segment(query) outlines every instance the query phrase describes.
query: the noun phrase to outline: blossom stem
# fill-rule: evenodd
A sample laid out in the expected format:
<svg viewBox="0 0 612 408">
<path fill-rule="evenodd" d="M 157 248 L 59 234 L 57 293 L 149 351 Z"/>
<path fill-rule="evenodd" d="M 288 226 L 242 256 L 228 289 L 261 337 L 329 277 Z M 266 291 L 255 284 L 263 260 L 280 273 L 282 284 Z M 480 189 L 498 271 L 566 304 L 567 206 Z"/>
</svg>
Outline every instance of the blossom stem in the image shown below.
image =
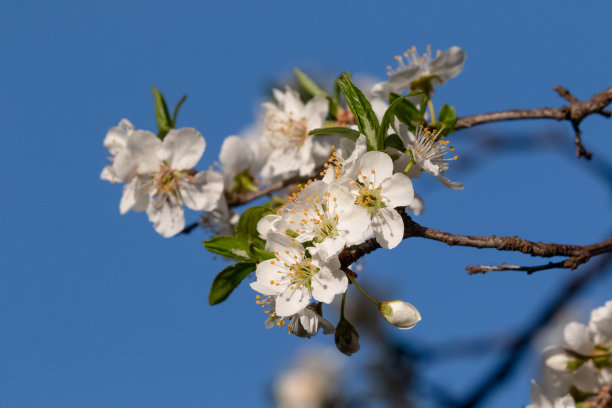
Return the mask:
<svg viewBox="0 0 612 408">
<path fill-rule="evenodd" d="M 412 155 L 411 151 L 406 152 L 409 153 L 411 155 L 411 159 L 410 161 L 404 170 L 403 173 L 407 175 L 410 170 L 416 163 L 413 156 Z"/>
<path fill-rule="evenodd" d="M 377 306 L 380 310 L 381 302 L 376 300 L 363 289 L 348 273 L 347 275 L 349 279 L 362 294 L 372 302 L 377 305 Z"/>
<path fill-rule="evenodd" d="M 427 103 L 428 103 L 428 107 L 430 111 L 431 119 L 431 123 L 435 123 L 436 121 L 436 119 L 434 107 L 433 103 L 431 99 L 429 99 Z"/>
<path fill-rule="evenodd" d="M 346 293 L 345 291 L 342 295 L 341 308 L 340 315 L 341 313 L 341 320 L 344 316 L 344 310 L 346 297 Z"/>
</svg>

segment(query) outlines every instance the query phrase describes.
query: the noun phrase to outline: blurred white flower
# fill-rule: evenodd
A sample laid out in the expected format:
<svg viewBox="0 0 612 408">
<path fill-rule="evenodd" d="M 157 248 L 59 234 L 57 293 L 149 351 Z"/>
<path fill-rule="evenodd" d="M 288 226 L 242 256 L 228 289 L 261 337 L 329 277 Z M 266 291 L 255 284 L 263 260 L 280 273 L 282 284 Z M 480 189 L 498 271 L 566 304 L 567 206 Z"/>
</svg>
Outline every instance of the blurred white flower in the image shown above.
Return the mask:
<svg viewBox="0 0 612 408">
<path fill-rule="evenodd" d="M 398 67 L 393 71 L 389 65 L 388 70 L 389 80 L 375 84 L 370 92 L 375 96 L 386 99 L 390 93 L 400 94 L 405 90 L 412 89 L 413 84 L 420 79 L 429 79 L 432 84 L 441 84 L 456 76 L 462 71 L 466 57 L 466 53 L 460 48 L 456 46 L 451 47 L 443 53 L 438 52 L 436 58 L 433 58 L 431 47 L 427 46 L 427 52 L 419 56 L 415 46 L 405 52 L 402 56 L 395 57 L 398 62 Z"/>
</svg>

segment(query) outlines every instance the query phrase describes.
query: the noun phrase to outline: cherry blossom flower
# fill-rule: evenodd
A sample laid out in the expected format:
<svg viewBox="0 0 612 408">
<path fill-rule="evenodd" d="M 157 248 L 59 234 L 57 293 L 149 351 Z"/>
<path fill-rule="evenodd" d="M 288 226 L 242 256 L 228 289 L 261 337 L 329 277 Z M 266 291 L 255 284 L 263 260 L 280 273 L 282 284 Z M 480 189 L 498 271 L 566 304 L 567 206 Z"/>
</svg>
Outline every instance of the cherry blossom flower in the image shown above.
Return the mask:
<svg viewBox="0 0 612 408">
<path fill-rule="evenodd" d="M 377 241 L 383 248 L 392 249 L 400 243 L 403 237 L 404 225 L 401 216 L 394 208 L 399 207 L 404 207 L 412 203 L 414 196 L 414 192 L 411 180 L 403 174 L 399 173 L 393 174 L 393 161 L 386 153 L 375 151 L 369 151 L 362 156 L 357 167 L 357 174 L 349 188 L 355 199 L 355 203 L 366 209 L 370 216 L 372 229 Z"/>
<path fill-rule="evenodd" d="M 398 134 L 406 147 L 408 155 L 403 155 L 396 161 L 395 166 L 396 169 L 403 167 L 408 170 L 407 175 L 412 178 L 416 178 L 420 177 L 422 170 L 436 177 L 441 183 L 447 187 L 455 190 L 459 190 L 463 189 L 463 185 L 459 182 L 454 182 L 443 176 L 450 166 L 449 161 L 457 160 L 459 156 L 448 157 L 449 153 L 454 153 L 454 149 L 445 138 L 436 131 L 430 131 L 422 127 L 418 127 L 415 133 L 410 132 L 405 124 L 398 125 Z"/>
<path fill-rule="evenodd" d="M 305 104 L 300 100 L 298 92 L 286 86 L 285 93 L 277 89 L 273 91 L 276 103 L 264 103 L 263 107 L 265 111 L 263 141 L 271 151 L 261 171 L 262 179 L 266 182 L 274 181 L 280 178 L 298 174 L 303 175 L 311 174 L 316 165 L 315 156 L 322 157 L 328 157 L 330 148 L 315 140 L 307 133 L 313 129 L 322 127 L 325 119 L 327 117 L 329 104 L 327 98 L 315 97 Z"/>
<path fill-rule="evenodd" d="M 308 305 L 312 298 L 320 302 L 331 303 L 335 295 L 346 292 L 348 280 L 345 274 L 340 269 L 340 263 L 337 256 L 324 261 L 314 248 L 309 248 L 309 257 L 304 247 L 293 238 L 281 233 L 271 232 L 267 236 L 266 249 L 274 253 L 275 258 L 259 263 L 256 270 L 256 281 L 251 284 L 251 288 L 264 295 L 272 297 L 275 303 L 275 314 L 281 317 L 294 315 Z"/>
<path fill-rule="evenodd" d="M 389 80 L 375 84 L 370 92 L 375 96 L 382 98 L 387 98 L 390 93 L 395 93 L 400 94 L 405 90 L 411 89 L 415 82 L 421 79 L 430 79 L 432 84 L 441 84 L 456 76 L 462 71 L 466 58 L 466 54 L 461 48 L 454 46 L 442 53 L 439 50 L 436 58 L 432 58 L 432 53 L 431 48 L 429 45 L 425 54 L 419 56 L 415 46 L 405 52 L 402 56 L 395 57 L 398 62 L 398 67 L 393 71 L 389 65 L 388 70 Z"/>
<path fill-rule="evenodd" d="M 369 226 L 369 213 L 362 207 L 354 204 L 355 200 L 351 194 L 335 184 L 329 185 L 322 181 L 315 181 L 303 189 L 287 209 L 282 214 L 282 224 L 279 228 L 295 235 L 295 239 L 301 243 L 312 241 L 320 256 L 325 259 L 338 255 L 344 247 L 361 243 L 367 238 L 366 234 Z"/>
<path fill-rule="evenodd" d="M 122 213 L 132 209 L 139 211 L 145 209 L 157 232 L 166 238 L 175 235 L 183 229 L 185 224 L 183 209 L 183 204 L 194 210 L 211 211 L 218 205 L 223 189 L 222 175 L 212 171 L 197 172 L 193 169 L 203 154 L 205 147 L 205 141 L 201 134 L 192 128 L 171 129 L 162 142 L 153 132 L 135 130 L 128 139 L 125 148 L 116 158 L 114 165 L 115 172 L 120 180 L 126 182 L 120 208 Z"/>
</svg>

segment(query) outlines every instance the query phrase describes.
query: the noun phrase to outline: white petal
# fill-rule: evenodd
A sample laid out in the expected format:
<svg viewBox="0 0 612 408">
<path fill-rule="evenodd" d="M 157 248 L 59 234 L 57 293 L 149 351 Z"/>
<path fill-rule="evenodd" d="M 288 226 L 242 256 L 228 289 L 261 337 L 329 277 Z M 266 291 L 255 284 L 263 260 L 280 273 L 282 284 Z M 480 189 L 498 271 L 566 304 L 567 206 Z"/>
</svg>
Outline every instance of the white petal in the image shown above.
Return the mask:
<svg viewBox="0 0 612 408">
<path fill-rule="evenodd" d="M 282 317 L 294 315 L 299 311 L 305 308 L 309 304 L 311 297 L 308 289 L 302 286 L 294 286 L 293 291 L 290 286 L 284 291 L 276 296 L 276 304 L 275 311 L 277 315 Z"/>
<path fill-rule="evenodd" d="M 237 136 L 229 136 L 224 141 L 219 155 L 219 159 L 223 167 L 224 173 L 230 173 L 234 175 L 244 169 L 248 168 L 253 161 L 253 152 L 251 148 L 245 140 Z"/>
<path fill-rule="evenodd" d="M 454 182 L 442 176 L 438 176 L 437 179 L 445 186 L 454 190 L 463 190 L 464 188 L 463 184 L 459 182 Z"/>
<path fill-rule="evenodd" d="M 403 239 L 404 226 L 403 221 L 398 212 L 391 208 L 383 208 L 379 210 L 380 215 L 375 215 L 372 220 L 372 228 L 377 241 L 384 249 L 391 249 L 397 246 Z"/>
<path fill-rule="evenodd" d="M 147 209 L 147 214 L 150 221 L 154 223 L 154 228 L 158 233 L 167 238 L 175 235 L 182 231 L 185 225 L 184 213 L 182 204 L 178 203 L 177 200 L 167 195 L 162 195 L 150 200 Z"/>
<path fill-rule="evenodd" d="M 104 167 L 100 175 L 100 179 L 108 181 L 112 183 L 117 183 L 121 181 L 115 172 L 114 168 L 113 167 L 109 165 Z"/>
<path fill-rule="evenodd" d="M 159 159 L 167 161 L 172 169 L 182 170 L 194 168 L 202 156 L 206 147 L 206 143 L 202 135 L 196 129 L 190 128 L 183 128 L 179 129 L 173 129 L 168 132 L 164 139 L 159 155 Z"/>
<path fill-rule="evenodd" d="M 438 57 L 430 62 L 428 66 L 429 72 L 431 75 L 435 75 L 439 77 L 439 81 L 444 82 L 458 75 L 462 71 L 466 57 L 466 53 L 461 48 L 454 46 L 447 50 Z"/>
<path fill-rule="evenodd" d="M 304 111 L 304 105 L 299 96 L 298 92 L 286 85 L 284 99 L 284 103 L 282 107 L 285 112 L 288 113 L 291 118 L 295 120 L 301 120 L 305 118 Z"/>
<path fill-rule="evenodd" d="M 408 66 L 397 71 L 390 76 L 388 88 L 390 92 L 397 93 L 401 93 L 405 90 L 410 88 L 410 84 L 417 79 L 423 72 L 422 68 L 417 64 L 412 64 Z"/>
<path fill-rule="evenodd" d="M 317 300 L 326 303 L 331 303 L 335 295 L 346 292 L 348 285 L 348 279 L 343 271 L 340 270 L 340 264 L 337 258 L 333 258 L 325 263 L 322 262 L 321 258 L 316 251 L 312 251 L 313 258 L 313 264 L 317 265 L 321 268 L 313 277 L 311 282 L 312 290 L 312 296 Z"/>
<path fill-rule="evenodd" d="M 329 106 L 329 102 L 326 98 L 322 97 L 315 97 L 308 101 L 306 105 L 304 110 L 304 114 L 306 121 L 308 130 L 322 127 L 323 124 L 328 112 Z"/>
<path fill-rule="evenodd" d="M 531 407 L 536 408 L 553 408 L 552 404 L 548 398 L 544 393 L 542 388 L 536 381 L 532 380 L 532 386 L 530 395 Z"/>
<path fill-rule="evenodd" d="M 588 328 L 584 325 L 577 322 L 571 322 L 564 328 L 564 340 L 567 347 L 568 348 L 582 355 L 588 355 L 592 352 L 593 345 L 589 337 Z"/>
<path fill-rule="evenodd" d="M 260 219 L 257 225 L 257 230 L 260 235 L 264 240 L 268 232 L 273 231 L 273 232 L 277 230 L 277 225 L 281 218 L 281 216 L 276 214 L 269 214 Z"/>
<path fill-rule="evenodd" d="M 204 171 L 198 173 L 192 178 L 187 178 L 180 181 L 179 185 L 181 197 L 185 205 L 191 209 L 198 211 L 210 211 L 214 210 L 222 195 L 224 185 L 223 180 L 223 176 L 219 173 L 212 171 Z"/>
<path fill-rule="evenodd" d="M 411 204 L 409 204 L 406 208 L 407 210 L 411 212 L 415 215 L 420 215 L 424 213 L 425 207 L 423 199 L 417 194 L 415 194 L 414 199 Z"/>
<path fill-rule="evenodd" d="M 287 285 L 280 286 L 274 285 L 281 279 L 286 276 L 287 269 L 279 262 L 273 259 L 261 262 L 257 265 L 256 274 L 257 281 L 252 283 L 251 287 L 255 290 L 265 295 L 271 295 L 276 294 L 287 288 Z"/>
<path fill-rule="evenodd" d="M 137 212 L 145 211 L 149 202 L 149 192 L 146 185 L 137 177 L 134 177 L 131 181 L 125 184 L 123 190 L 123 194 L 120 203 L 120 213 L 124 214 L 130 210 Z"/>
<path fill-rule="evenodd" d="M 377 151 L 371 151 L 364 154 L 361 159 L 358 167 L 363 176 L 367 177 L 367 181 L 374 181 L 374 187 L 379 186 L 382 182 L 393 174 L 393 163 L 391 158 L 385 153 Z M 373 175 L 372 171 L 376 172 Z"/>
<path fill-rule="evenodd" d="M 381 195 L 386 205 L 391 208 L 407 206 L 414 200 L 414 191 L 412 183 L 408 177 L 401 173 L 396 173 L 382 183 Z"/>
<path fill-rule="evenodd" d="M 303 246 L 299 243 L 298 243 L 290 237 L 283 233 L 275 232 L 269 232 L 266 237 L 266 250 L 276 253 L 278 252 L 278 256 L 283 260 L 290 264 L 294 264 L 296 257 L 301 260 L 303 258 L 304 250 Z"/>
<path fill-rule="evenodd" d="M 112 155 L 116 155 L 126 147 L 128 137 L 132 132 L 134 130 L 133 126 L 127 119 L 123 119 L 118 126 L 111 128 L 107 133 L 104 140 L 104 145 Z"/>
<path fill-rule="evenodd" d="M 151 132 L 142 130 L 136 130 L 128 140 L 127 147 L 127 152 L 118 155 L 114 165 L 119 176 L 122 177 L 119 173 L 126 174 L 117 168 L 125 153 L 129 153 L 129 156 L 125 156 L 127 160 L 131 161 L 134 165 L 137 172 L 142 174 L 157 171 L 159 168 L 160 162 L 157 155 L 161 146 L 162 142 L 156 135 Z"/>
</svg>

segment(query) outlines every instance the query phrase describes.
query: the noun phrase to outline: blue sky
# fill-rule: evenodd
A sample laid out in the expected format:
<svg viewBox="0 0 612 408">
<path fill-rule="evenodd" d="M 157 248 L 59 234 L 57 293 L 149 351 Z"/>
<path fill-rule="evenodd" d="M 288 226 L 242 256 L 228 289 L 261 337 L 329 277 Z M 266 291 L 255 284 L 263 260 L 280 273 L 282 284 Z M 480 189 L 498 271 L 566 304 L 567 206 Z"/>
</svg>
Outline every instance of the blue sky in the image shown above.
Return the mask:
<svg viewBox="0 0 612 408">
<path fill-rule="evenodd" d="M 294 65 L 310 73 L 336 75 L 345 70 L 383 78 L 393 56 L 414 45 L 444 49 L 458 44 L 469 54 L 464 72 L 437 91 L 436 102 L 453 104 L 460 116 L 493 110 L 561 105 L 562 101 L 551 88 L 563 84 L 581 99 L 610 86 L 612 31 L 609 23 L 612 7 L 607 1 L 523 1 L 335 2 L 274 2 L 53 2 L 33 1 L 5 2 L 0 5 L 0 116 L 4 142 L 0 154 L 2 174 L 0 285 L 0 407 L 135 407 L 268 406 L 267 386 L 305 341 L 263 329 L 263 314 L 255 307 L 253 294 L 245 284 L 227 303 L 210 308 L 206 297 L 214 275 L 226 265 L 202 249 L 203 232 L 167 240 L 155 234 L 144 214 L 118 215 L 121 188 L 98 180 L 107 155 L 101 143 L 107 130 L 125 116 L 138 128 L 155 129 L 150 85 L 159 87 L 172 105 L 186 92 L 189 97 L 179 117 L 179 125 L 199 128 L 208 142 L 200 169 L 216 161 L 223 138 L 251 124 L 267 85 L 279 77 L 288 78 Z M 455 233 L 517 235 L 533 240 L 588 244 L 610 235 L 610 187 L 592 175 L 592 167 L 610 165 L 612 123 L 595 116 L 583 124 L 585 145 L 596 154 L 592 163 L 574 159 L 570 125 L 543 121 L 494 125 L 456 134 L 456 147 L 469 149 L 469 137 L 486 137 L 488 132 L 538 137 L 550 131 L 567 135 L 560 148 L 490 154 L 472 172 L 456 173 L 467 188 L 457 193 L 420 179 L 415 185 L 428 206 L 419 223 Z M 522 255 L 449 247 L 433 242 L 410 240 L 397 249 L 368 255 L 364 273 L 384 286 L 391 297 L 405 299 L 418 306 L 425 319 L 412 331 L 393 334 L 402 341 L 437 342 L 520 328 L 573 272 L 554 270 L 530 276 L 506 273 L 467 277 L 465 264 L 538 263 Z M 523 364 L 519 375 L 505 391 L 492 396 L 490 407 L 519 406 L 527 401 L 534 364 Z M 477 379 L 483 364 L 433 368 L 432 374 L 458 392 Z M 584 320 L 586 311 L 610 298 L 612 277 L 598 281 L 573 309 Z M 370 357 L 366 350 L 350 359 L 356 366 Z"/>
</svg>

